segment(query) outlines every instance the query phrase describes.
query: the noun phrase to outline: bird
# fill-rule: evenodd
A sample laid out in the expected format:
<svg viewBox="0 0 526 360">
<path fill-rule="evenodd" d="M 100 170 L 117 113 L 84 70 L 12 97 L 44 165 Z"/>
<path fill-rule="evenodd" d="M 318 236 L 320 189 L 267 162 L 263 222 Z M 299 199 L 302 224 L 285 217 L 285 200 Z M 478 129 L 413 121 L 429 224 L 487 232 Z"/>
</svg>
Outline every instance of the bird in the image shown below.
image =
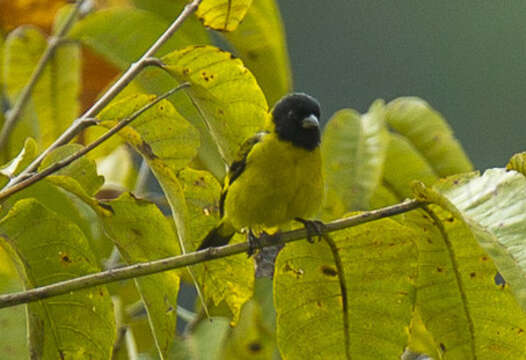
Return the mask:
<svg viewBox="0 0 526 360">
<path fill-rule="evenodd" d="M 323 182 L 320 147 L 321 138 L 320 121 L 320 104 L 315 98 L 304 93 L 292 93 L 283 97 L 275 104 L 268 117 L 264 130 L 257 133 L 242 144 L 238 155 L 231 164 L 226 175 L 219 202 L 220 221 L 206 236 L 197 250 L 226 245 L 236 232 L 248 231 L 248 238 L 251 245 L 249 256 L 254 250 L 255 233 L 265 233 L 270 229 L 279 229 L 295 220 L 303 223 L 310 237 L 312 231 L 320 235 L 319 221 L 305 220 L 316 214 L 323 200 Z"/>
</svg>

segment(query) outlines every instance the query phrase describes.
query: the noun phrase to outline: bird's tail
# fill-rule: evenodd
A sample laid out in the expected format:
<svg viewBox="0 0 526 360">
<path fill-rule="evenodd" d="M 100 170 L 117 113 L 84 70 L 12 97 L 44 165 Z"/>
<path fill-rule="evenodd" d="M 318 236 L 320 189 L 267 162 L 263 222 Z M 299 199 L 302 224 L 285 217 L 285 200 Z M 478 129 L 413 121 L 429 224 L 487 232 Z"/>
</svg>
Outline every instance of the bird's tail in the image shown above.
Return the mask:
<svg viewBox="0 0 526 360">
<path fill-rule="evenodd" d="M 217 226 L 210 231 L 204 239 L 201 244 L 197 249 L 197 251 L 205 249 L 211 247 L 217 247 L 225 245 L 228 243 L 235 233 L 234 227 L 227 221 L 223 219 Z"/>
</svg>

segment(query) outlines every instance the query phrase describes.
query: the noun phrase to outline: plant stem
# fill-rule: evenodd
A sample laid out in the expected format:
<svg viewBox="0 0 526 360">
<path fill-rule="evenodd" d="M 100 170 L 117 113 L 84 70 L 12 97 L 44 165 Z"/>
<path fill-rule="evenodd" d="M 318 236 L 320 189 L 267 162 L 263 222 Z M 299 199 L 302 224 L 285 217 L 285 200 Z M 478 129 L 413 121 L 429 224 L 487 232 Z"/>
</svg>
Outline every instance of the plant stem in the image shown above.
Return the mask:
<svg viewBox="0 0 526 360">
<path fill-rule="evenodd" d="M 160 66 L 160 61 L 152 57 L 155 52 L 174 34 L 188 17 L 195 11 L 202 0 L 194 0 L 187 4 L 179 15 L 169 27 L 143 55 L 139 60 L 131 64 L 129 68 L 120 77 L 82 116 L 73 122 L 71 126 L 67 129 L 27 167 L 16 177 L 11 180 L 3 189 L 2 193 L 12 187 L 20 183 L 34 172 L 45 157 L 52 151 L 58 147 L 67 143 L 75 137 L 85 126 L 86 121 L 93 118 L 131 82 L 145 67 L 152 65 Z"/>
<path fill-rule="evenodd" d="M 78 290 L 126 279 L 134 278 L 183 267 L 203 262 L 247 252 L 250 246 L 248 242 L 247 242 L 206 249 L 188 254 L 135 264 L 88 275 L 20 292 L 0 296 L 0 308 L 36 301 Z M 368 222 L 410 211 L 426 205 L 426 203 L 413 199 L 394 205 L 362 213 L 328 223 L 323 231 L 327 233 L 362 224 Z M 280 233 L 275 236 L 265 237 L 260 240 L 261 248 L 296 241 L 307 237 L 307 229 L 298 229 L 291 231 Z"/>
<path fill-rule="evenodd" d="M 0 132 L 0 149 L 4 149 L 6 145 L 9 136 L 20 116 L 22 111 L 30 97 L 32 91 L 39 79 L 48 63 L 54 55 L 57 48 L 60 44 L 62 39 L 70 29 L 74 22 L 81 7 L 85 0 L 78 0 L 75 6 L 55 35 L 51 36 L 48 42 L 48 44 L 37 65 L 33 71 L 28 82 L 21 92 L 12 108 L 7 112 L 5 121 Z"/>
</svg>

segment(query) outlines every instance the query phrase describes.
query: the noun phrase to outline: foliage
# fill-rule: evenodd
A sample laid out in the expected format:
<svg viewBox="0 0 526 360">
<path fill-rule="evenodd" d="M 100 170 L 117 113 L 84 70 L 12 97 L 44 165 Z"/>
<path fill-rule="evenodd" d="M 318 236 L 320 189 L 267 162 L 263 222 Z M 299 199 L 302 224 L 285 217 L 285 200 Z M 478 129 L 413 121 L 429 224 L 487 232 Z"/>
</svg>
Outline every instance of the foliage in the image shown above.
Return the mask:
<svg viewBox="0 0 526 360">
<path fill-rule="evenodd" d="M 279 359 L 388 359 L 424 353 L 436 359 L 526 359 L 526 192 L 525 153 L 514 155 L 506 167 L 476 172 L 443 116 L 421 98 L 403 97 L 387 102 L 375 100 L 364 115 L 348 107 L 336 112 L 325 125 L 321 146 L 327 195 L 318 217 L 329 221 L 414 198 L 422 202 L 421 207 L 397 216 L 335 231 L 315 244 L 301 241 L 289 244 L 277 255 L 274 278 L 254 278 L 254 259 L 240 254 L 118 283 L 97 285 L 24 305 L 0 309 L 0 358 L 77 359 Z M 23 105 L 14 127 L 0 150 L 0 204 L 0 294 L 34 288 L 129 264 L 141 263 L 192 252 L 219 220 L 219 198 L 226 165 L 231 163 L 244 140 L 262 128 L 269 117 L 270 105 L 291 90 L 291 76 L 283 28 L 276 0 L 205 0 L 149 60 L 151 66 L 127 78 L 128 86 L 89 119 L 81 118 L 81 98 L 93 90 L 92 78 L 110 80 L 106 68 L 124 71 L 148 49 L 183 10 L 186 2 L 169 0 L 99 0 L 93 9 L 81 8 L 82 14 L 50 54 L 25 101 L 22 96 L 52 38 L 75 12 L 61 0 L 47 0 L 47 8 L 30 8 L 32 1 L 2 3 L 2 34 L 0 38 L 0 119 L 3 126 L 18 103 Z M 114 134 L 115 127 L 139 111 L 138 117 L 93 151 L 10 195 L 5 192 L 85 151 L 102 134 Z M 188 86 L 142 111 L 160 95 L 184 83 Z M 83 66 L 95 57 L 105 68 Z M 100 96 L 111 91 L 106 86 L 97 87 Z M 244 235 L 236 234 L 232 243 L 244 242 Z M 53 145 L 65 133 L 70 140 Z"/>
</svg>

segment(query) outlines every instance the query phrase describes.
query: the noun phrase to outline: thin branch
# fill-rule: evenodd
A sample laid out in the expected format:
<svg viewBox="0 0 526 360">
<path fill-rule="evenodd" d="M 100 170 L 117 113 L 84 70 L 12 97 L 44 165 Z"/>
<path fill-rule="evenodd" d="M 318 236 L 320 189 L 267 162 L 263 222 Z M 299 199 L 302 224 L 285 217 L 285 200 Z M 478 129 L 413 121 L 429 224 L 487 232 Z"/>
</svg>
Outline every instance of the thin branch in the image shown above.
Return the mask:
<svg viewBox="0 0 526 360">
<path fill-rule="evenodd" d="M 162 100 L 172 95 L 179 90 L 188 87 L 189 83 L 184 83 L 168 91 L 162 95 L 157 97 L 152 101 L 139 109 L 130 116 L 122 120 L 105 133 L 88 145 L 84 147 L 77 152 L 57 162 L 41 171 L 2 191 L 0 191 L 0 202 L 15 193 L 20 191 L 37 182 L 54 173 L 75 161 L 97 147 L 115 134 L 120 130 L 129 124 L 139 116 Z"/>
<path fill-rule="evenodd" d="M 68 293 L 74 291 L 121 280 L 139 277 L 183 267 L 203 262 L 247 252 L 250 246 L 247 242 L 214 248 L 210 248 L 188 254 L 135 264 L 88 275 L 25 291 L 0 296 L 0 308 L 36 301 Z M 350 217 L 337 220 L 327 224 L 323 230 L 324 234 L 383 218 L 407 212 L 424 206 L 426 203 L 416 200 L 407 200 L 402 203 L 366 212 Z M 262 248 L 299 240 L 307 237 L 307 232 L 304 228 L 282 233 L 276 236 L 262 238 L 260 242 Z"/>
<path fill-rule="evenodd" d="M 202 0 L 194 0 L 187 4 L 179 15 L 169 27 L 143 55 L 137 62 L 132 63 L 128 69 L 121 76 L 89 109 L 67 129 L 25 169 L 16 177 L 9 182 L 3 190 L 5 190 L 21 182 L 37 169 L 42 160 L 52 151 L 56 148 L 69 142 L 82 130 L 82 125 L 86 119 L 93 118 L 131 82 L 145 67 L 153 65 L 158 66 L 161 64 L 159 60 L 153 60 L 153 55 L 180 27 L 183 23 L 197 8 Z"/>
<path fill-rule="evenodd" d="M 0 132 L 0 149 L 2 149 L 6 146 L 7 140 L 14 126 L 18 120 L 29 98 L 34 87 L 38 81 L 48 63 L 54 55 L 57 48 L 61 43 L 62 38 L 67 34 L 76 19 L 80 9 L 85 0 L 78 0 L 74 8 L 69 14 L 67 18 L 57 32 L 56 35 L 50 37 L 48 44 L 37 65 L 33 71 L 28 82 L 21 92 L 12 108 L 7 112 L 5 121 Z"/>
</svg>

